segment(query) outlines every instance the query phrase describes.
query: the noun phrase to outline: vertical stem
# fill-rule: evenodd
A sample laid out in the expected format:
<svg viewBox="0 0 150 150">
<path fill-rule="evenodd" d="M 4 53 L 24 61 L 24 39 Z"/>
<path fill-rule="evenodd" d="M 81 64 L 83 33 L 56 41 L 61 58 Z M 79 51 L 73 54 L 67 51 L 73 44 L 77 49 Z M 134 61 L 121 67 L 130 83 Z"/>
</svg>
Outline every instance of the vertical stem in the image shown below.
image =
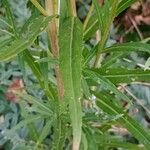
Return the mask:
<svg viewBox="0 0 150 150">
<path fill-rule="evenodd" d="M 76 15 L 77 17 L 76 6 L 76 0 L 69 0 L 70 2 L 71 15 L 75 17 Z"/>
<path fill-rule="evenodd" d="M 48 33 L 50 40 L 52 51 L 53 54 L 56 59 L 59 59 L 59 53 L 58 38 L 58 23 L 55 17 L 49 24 L 48 27 Z M 56 64 L 55 69 L 57 84 L 58 94 L 60 99 L 63 99 L 64 93 L 64 88 L 62 78 L 60 72 L 59 65 L 57 65 Z M 45 0 L 46 9 L 49 16 L 54 15 L 56 14 L 58 10 L 56 9 L 58 9 L 57 5 L 57 3 L 58 5 L 57 0 Z"/>
<path fill-rule="evenodd" d="M 95 68 L 99 68 L 99 64 L 101 55 L 101 52 L 104 48 L 108 38 L 110 30 L 110 28 L 113 22 L 115 15 L 118 3 L 118 2 L 115 1 L 117 0 L 112 0 L 112 6 L 110 14 L 109 19 L 106 24 L 105 27 L 105 28 L 102 38 L 101 36 L 101 41 L 99 42 L 98 51 L 96 57 L 96 61 L 95 59 L 94 66 Z"/>
<path fill-rule="evenodd" d="M 84 22 L 83 29 L 84 30 L 85 30 L 90 19 L 92 15 L 94 9 L 94 5 L 93 2 L 90 8 L 86 18 Z"/>
</svg>

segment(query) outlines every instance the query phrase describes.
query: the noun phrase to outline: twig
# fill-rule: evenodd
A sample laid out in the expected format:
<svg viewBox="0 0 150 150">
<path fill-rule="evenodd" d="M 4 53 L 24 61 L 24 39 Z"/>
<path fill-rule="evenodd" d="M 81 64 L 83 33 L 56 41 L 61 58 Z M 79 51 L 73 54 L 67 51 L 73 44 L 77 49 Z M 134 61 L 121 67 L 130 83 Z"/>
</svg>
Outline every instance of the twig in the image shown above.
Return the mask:
<svg viewBox="0 0 150 150">
<path fill-rule="evenodd" d="M 139 67 L 143 68 L 144 69 L 145 69 L 145 65 L 139 63 L 135 64 Z M 131 63 L 134 62 L 126 58 L 123 58 L 123 60 L 127 62 Z M 150 70 L 150 68 L 147 68 L 147 70 Z"/>
<path fill-rule="evenodd" d="M 133 82 L 130 84 L 135 84 L 147 86 L 150 86 L 150 83 L 142 82 Z"/>
<path fill-rule="evenodd" d="M 144 106 L 144 105 L 141 101 L 140 99 L 139 99 L 130 91 L 124 86 L 120 85 L 133 99 L 141 106 L 142 106 L 144 110 L 150 114 L 150 110 Z"/>
<path fill-rule="evenodd" d="M 145 39 L 144 38 L 142 34 L 135 21 L 129 16 L 129 18 L 131 22 L 136 30 L 141 40 Z"/>
</svg>

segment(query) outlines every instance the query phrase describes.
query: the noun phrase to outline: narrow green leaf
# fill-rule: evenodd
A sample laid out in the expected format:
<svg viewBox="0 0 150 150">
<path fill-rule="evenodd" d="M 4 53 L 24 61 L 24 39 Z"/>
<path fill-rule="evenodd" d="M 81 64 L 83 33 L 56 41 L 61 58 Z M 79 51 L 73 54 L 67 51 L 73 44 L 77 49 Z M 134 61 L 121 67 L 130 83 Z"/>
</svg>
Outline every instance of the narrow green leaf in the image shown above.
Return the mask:
<svg viewBox="0 0 150 150">
<path fill-rule="evenodd" d="M 107 4 L 103 4 L 105 5 L 100 7 L 99 2 L 97 0 L 93 0 L 94 5 L 96 10 L 98 20 L 99 28 L 101 31 L 102 33 L 104 29 L 103 30 L 104 23 L 104 19 L 103 21 L 104 17 L 103 15 L 108 15 L 106 14 L 108 13 L 104 14 L 103 10 L 106 9 L 103 7 Z M 108 1 L 105 2 L 108 3 Z M 108 12 L 110 11 L 106 11 Z"/>
<path fill-rule="evenodd" d="M 99 69 L 94 69 L 94 71 L 98 73 L 100 75 L 108 79 L 113 83 L 115 84 L 122 83 L 130 83 L 136 81 L 150 81 L 150 70 L 147 70 L 145 71 L 141 69 L 134 69 L 130 70 L 125 68 L 101 68 Z"/>
<path fill-rule="evenodd" d="M 116 15 L 118 16 L 120 13 L 130 6 L 138 0 L 121 0 L 121 1 L 118 6 Z"/>
<path fill-rule="evenodd" d="M 85 30 L 84 31 L 84 35 L 83 33 L 84 39 L 85 41 L 92 37 L 96 31 L 97 31 L 99 27 L 98 20 L 96 14 L 93 14 L 87 25 Z"/>
<path fill-rule="evenodd" d="M 17 30 L 14 19 L 10 6 L 8 0 L 2 0 L 4 6 L 6 11 L 6 15 L 8 19 L 9 23 L 12 27 L 13 28 L 11 28 L 16 38 L 17 36 L 18 38 Z"/>
<path fill-rule="evenodd" d="M 101 95 L 100 98 L 98 94 L 95 95 L 101 99 L 98 99 L 96 103 L 97 103 L 97 104 L 102 110 L 111 115 L 116 115 L 123 114 L 122 118 L 119 120 L 118 120 L 123 126 L 127 128 L 129 132 L 130 132 L 148 149 L 146 150 L 149 150 L 150 144 L 150 136 L 149 132 L 148 132 L 140 126 L 138 122 L 137 122 L 125 113 L 122 109 L 112 102 L 105 97 Z"/>
<path fill-rule="evenodd" d="M 130 42 L 132 43 L 127 43 L 117 44 L 110 47 L 105 48 L 103 51 L 100 52 L 105 53 L 107 53 L 110 52 L 108 53 L 113 52 L 122 52 L 122 51 L 126 52 L 137 51 L 141 51 L 150 53 L 150 44 L 143 43 L 139 42 Z"/>
<path fill-rule="evenodd" d="M 89 87 L 85 79 L 83 77 L 82 79 L 82 85 L 83 93 L 87 99 L 90 99 L 91 97 L 91 95 Z"/>
<path fill-rule="evenodd" d="M 81 138 L 82 115 L 81 108 L 81 104 L 80 100 L 81 96 L 81 66 L 82 46 L 82 26 L 80 22 L 77 18 L 71 17 L 67 18 L 66 18 L 60 26 L 59 40 L 60 50 L 60 68 L 63 79 L 64 85 L 64 101 L 69 104 L 69 108 L 70 114 L 73 130 L 73 145 L 78 149 L 80 144 Z"/>
<path fill-rule="evenodd" d="M 110 147 L 113 148 L 111 147 L 118 148 L 124 148 L 130 150 L 145 150 L 145 148 L 140 146 L 140 145 L 135 144 L 123 141 L 122 139 L 111 136 L 105 135 L 98 135 L 95 137 L 97 140 L 96 139 L 97 143 L 105 147 L 110 148 Z"/>
<path fill-rule="evenodd" d="M 51 107 L 49 107 L 45 104 L 41 102 L 32 96 L 24 93 L 19 94 L 21 93 L 17 93 L 19 96 L 20 97 L 26 100 L 30 103 L 33 104 L 38 107 L 42 110 L 48 112 L 49 114 L 49 115 L 53 113 L 50 108 Z"/>
<path fill-rule="evenodd" d="M 115 16 L 116 16 L 116 12 L 118 3 L 118 1 L 113 1 L 115 0 L 109 1 L 108 0 L 104 2 L 104 5 L 100 7 L 98 0 L 93 0 L 93 3 L 96 10 L 96 14 L 94 13 L 92 17 L 90 18 L 92 18 L 87 25 L 87 26 L 84 32 L 84 38 L 85 40 L 89 38 L 99 29 L 101 33 L 102 38 L 103 37 L 103 36 L 106 37 L 101 39 L 107 40 L 106 39 L 107 35 L 108 37 L 110 27 L 112 23 Z"/>
<path fill-rule="evenodd" d="M 27 62 L 34 74 L 37 78 L 40 84 L 40 85 L 43 89 L 44 90 L 45 90 L 46 95 L 49 99 L 52 98 L 53 100 L 57 97 L 53 95 L 55 93 L 54 91 L 53 94 L 52 94 L 51 90 L 52 92 L 53 89 L 50 84 L 48 86 L 50 87 L 47 88 L 44 83 L 44 76 L 43 78 L 42 73 L 40 67 L 40 66 L 35 60 L 28 50 L 26 50 L 22 53 L 24 53 L 23 55 L 26 62 Z"/>
<path fill-rule="evenodd" d="M 112 66 L 110 65 L 113 65 L 117 60 L 122 58 L 128 55 L 129 52 L 117 52 L 113 53 L 110 55 L 105 59 L 104 60 L 101 65 L 101 67 L 105 68 L 110 67 Z"/>
<path fill-rule="evenodd" d="M 25 35 L 21 35 L 23 36 L 19 39 L 15 40 L 9 44 L 11 46 L 6 46 L 1 49 L 0 52 L 0 61 L 5 61 L 10 59 L 16 56 L 21 52 L 30 46 L 38 35 L 46 28 L 48 24 L 52 17 L 44 17 L 40 16 L 40 17 L 34 19 L 34 21 L 29 24 L 28 29 L 29 30 L 27 30 Z"/>
<path fill-rule="evenodd" d="M 85 70 L 84 72 L 86 76 L 86 78 L 90 78 L 89 79 L 94 81 L 98 83 L 99 84 L 101 84 L 106 88 L 111 91 L 115 94 L 116 94 L 116 96 L 120 99 L 126 100 L 130 102 L 131 102 L 129 98 L 124 94 L 118 90 L 116 86 L 106 78 L 101 75 L 93 70 Z"/>
<path fill-rule="evenodd" d="M 90 36 L 93 36 L 96 31 L 97 31 L 99 27 L 99 23 L 98 18 L 102 18 L 100 17 L 102 14 L 97 16 L 94 12 L 92 16 L 91 16 L 89 21 L 87 25 L 85 30 L 84 31 L 84 40 L 86 40 L 90 38 L 92 37 Z M 123 11 L 136 1 L 138 0 L 122 0 L 118 5 L 116 11 L 115 16 L 117 16 Z M 96 8 L 98 8 L 97 2 L 98 1 L 94 0 Z M 107 13 L 106 14 L 110 11 L 108 10 L 110 9 L 106 9 Z M 105 17 L 105 19 L 109 17 L 106 15 Z M 105 27 L 106 29 L 106 26 Z"/>
<path fill-rule="evenodd" d="M 8 38 L 6 39 L 2 40 L 4 39 L 0 40 L 0 49 L 4 47 L 4 46 L 9 44 L 9 43 L 13 41 L 13 39 L 12 38 Z"/>
<path fill-rule="evenodd" d="M 41 62 L 40 65 L 40 69 L 42 73 L 43 78 L 44 78 L 45 87 L 48 89 L 48 62 Z M 40 59 L 46 58 L 47 56 L 47 54 L 43 51 L 41 51 Z"/>
</svg>

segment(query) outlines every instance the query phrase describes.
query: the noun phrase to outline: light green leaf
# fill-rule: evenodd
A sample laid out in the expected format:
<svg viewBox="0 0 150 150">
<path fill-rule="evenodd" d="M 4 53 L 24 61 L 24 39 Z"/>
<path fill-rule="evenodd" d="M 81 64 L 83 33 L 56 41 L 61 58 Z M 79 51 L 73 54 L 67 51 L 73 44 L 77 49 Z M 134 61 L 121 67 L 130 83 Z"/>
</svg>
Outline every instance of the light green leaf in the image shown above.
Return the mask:
<svg viewBox="0 0 150 150">
<path fill-rule="evenodd" d="M 64 101 L 69 104 L 69 109 L 73 131 L 73 146 L 79 147 L 81 139 L 81 131 L 82 121 L 81 102 L 80 103 L 81 95 L 81 69 L 82 63 L 81 65 L 82 47 L 82 26 L 80 22 L 77 18 L 71 17 L 70 18 L 66 18 L 60 26 L 59 40 L 60 50 L 60 68 L 63 79 L 64 85 Z"/>
</svg>

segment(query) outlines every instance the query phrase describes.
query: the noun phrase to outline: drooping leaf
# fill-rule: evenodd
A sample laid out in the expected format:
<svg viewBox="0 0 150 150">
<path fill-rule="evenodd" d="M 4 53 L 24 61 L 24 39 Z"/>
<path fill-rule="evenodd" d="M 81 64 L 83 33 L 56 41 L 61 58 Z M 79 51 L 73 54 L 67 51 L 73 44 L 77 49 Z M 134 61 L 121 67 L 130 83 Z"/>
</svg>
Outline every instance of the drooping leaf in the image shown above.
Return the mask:
<svg viewBox="0 0 150 150">
<path fill-rule="evenodd" d="M 80 22 L 77 18 L 71 17 L 67 18 L 66 18 L 60 26 L 59 40 L 60 50 L 60 68 L 63 79 L 64 85 L 64 101 L 69 104 L 69 109 L 73 130 L 73 146 L 75 146 L 79 147 L 79 146 L 81 139 L 81 131 L 82 121 L 81 104 L 80 100 L 81 96 L 81 68 L 82 64 L 81 63 L 82 43 L 82 26 Z"/>
</svg>

